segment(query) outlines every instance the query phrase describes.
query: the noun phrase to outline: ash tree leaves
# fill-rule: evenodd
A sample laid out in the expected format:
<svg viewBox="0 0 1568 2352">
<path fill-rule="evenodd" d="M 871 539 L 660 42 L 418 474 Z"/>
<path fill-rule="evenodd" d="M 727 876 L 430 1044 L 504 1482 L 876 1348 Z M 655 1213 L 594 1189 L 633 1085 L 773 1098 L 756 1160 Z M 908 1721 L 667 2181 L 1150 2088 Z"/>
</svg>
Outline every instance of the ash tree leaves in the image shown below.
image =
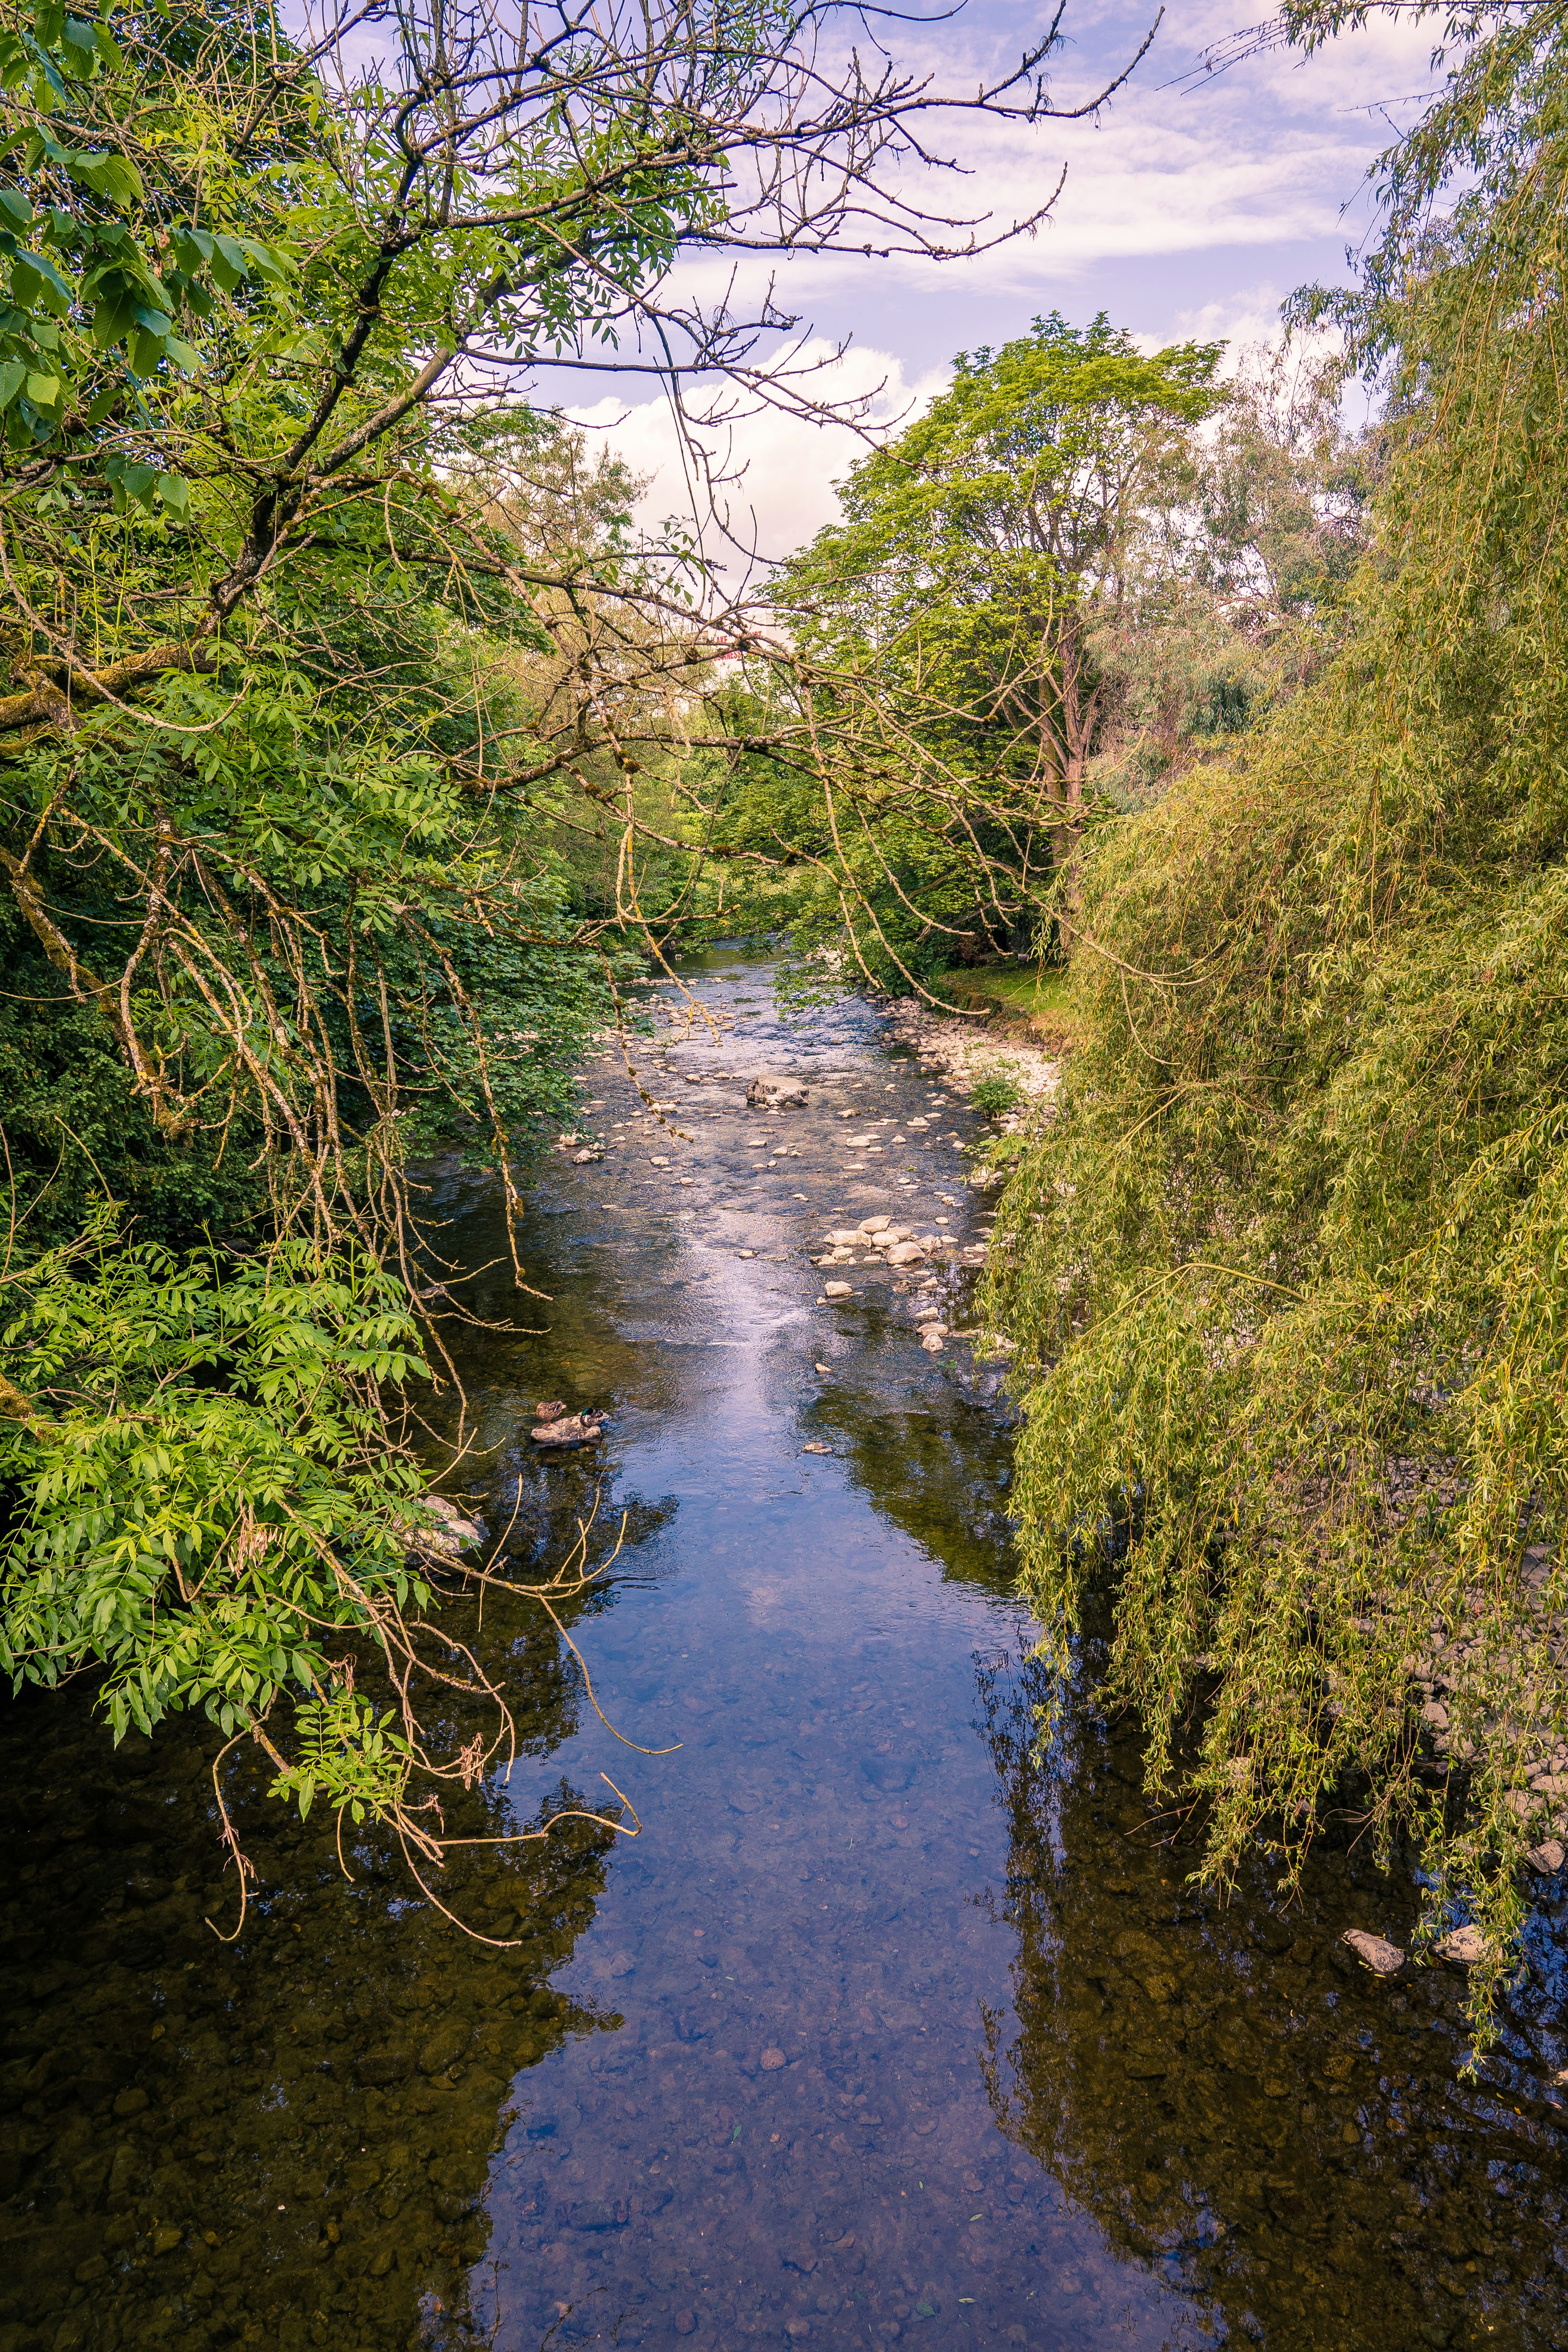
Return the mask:
<svg viewBox="0 0 1568 2352">
<path fill-rule="evenodd" d="M 124 1241 L 114 1212 L 100 1210 L 80 1239 L 47 1252 L 7 1286 L 0 1349 L 27 1368 L 37 1405 L 24 1417 L 0 1417 L 0 1473 L 27 1496 L 0 1556 L 0 1671 L 51 1686 L 90 1665 L 104 1669 L 103 1703 L 116 1737 L 132 1726 L 149 1735 L 170 1712 L 199 1707 L 227 1734 L 263 1723 L 279 1696 L 291 1690 L 308 1706 L 319 1781 L 321 1725 L 360 1723 L 364 1711 L 338 1689 L 333 1644 L 387 1605 L 422 1607 L 429 1595 L 404 1556 L 416 1473 L 386 1442 L 374 1391 L 422 1372 L 421 1341 L 401 1287 L 363 1255 L 322 1256 L 300 1243 L 245 1262 Z M 368 1727 L 353 1778 L 355 1804 L 387 1813 L 407 1778 L 406 1747 Z"/>
</svg>

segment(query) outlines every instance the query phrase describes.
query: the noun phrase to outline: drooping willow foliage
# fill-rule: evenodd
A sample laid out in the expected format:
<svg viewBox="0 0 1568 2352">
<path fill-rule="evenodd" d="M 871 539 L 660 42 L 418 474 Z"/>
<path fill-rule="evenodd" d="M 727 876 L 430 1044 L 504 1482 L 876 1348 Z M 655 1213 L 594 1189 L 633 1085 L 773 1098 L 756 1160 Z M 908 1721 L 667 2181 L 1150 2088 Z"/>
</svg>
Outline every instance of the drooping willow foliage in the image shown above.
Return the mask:
<svg viewBox="0 0 1568 2352">
<path fill-rule="evenodd" d="M 1176 784 L 1158 806 L 1100 832 L 1089 858 L 1074 979 L 1083 1045 L 1069 1063 L 1058 1116 L 1008 1190 L 994 1300 L 1022 1343 L 1020 1486 L 1030 1586 L 1054 1639 L 1070 1631 L 1110 1522 L 1123 1526 L 1110 1684 L 1148 1723 L 1150 1785 L 1194 1801 L 1207 1877 L 1223 1882 L 1260 1839 L 1289 1884 L 1328 1810 L 1359 1818 L 1384 1846 L 1412 1836 L 1427 1866 L 1423 1936 L 1469 1917 L 1487 1937 L 1471 1995 L 1482 2025 L 1510 1966 L 1531 1850 L 1549 1866 L 1567 1794 L 1568 1173 L 1568 366 L 1564 11 L 1506 13 L 1496 54 L 1461 59 L 1442 133 L 1447 163 L 1481 166 L 1476 188 L 1447 220 L 1396 212 L 1359 326 L 1361 352 L 1388 365 L 1387 465 L 1347 649 L 1278 721 Z"/>
</svg>

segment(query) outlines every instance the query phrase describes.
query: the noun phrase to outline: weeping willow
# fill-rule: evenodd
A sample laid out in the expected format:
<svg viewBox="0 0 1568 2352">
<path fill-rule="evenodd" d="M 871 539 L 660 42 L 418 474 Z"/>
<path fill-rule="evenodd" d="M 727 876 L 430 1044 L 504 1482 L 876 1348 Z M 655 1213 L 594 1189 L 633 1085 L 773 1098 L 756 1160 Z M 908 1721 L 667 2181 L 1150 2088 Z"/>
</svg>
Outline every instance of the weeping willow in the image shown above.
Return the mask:
<svg viewBox="0 0 1568 2352">
<path fill-rule="evenodd" d="M 1461 1923 L 1472 1927 L 1471 2005 L 1484 2039 L 1537 1874 L 1561 1867 L 1568 1821 L 1568 1570 L 1561 1549 L 1568 1473 L 1568 341 L 1564 311 L 1564 11 L 1505 15 L 1491 56 L 1474 52 L 1452 72 L 1445 122 L 1397 159 L 1394 222 L 1355 328 L 1386 372 L 1386 469 L 1349 645 L 1318 683 L 1222 762 L 1192 770 L 1158 806 L 1100 830 L 1088 856 L 1073 982 L 1079 1034 L 1055 1118 L 1008 1187 L 990 1304 L 1016 1337 L 1024 1420 L 1018 1492 L 1028 1585 L 1051 1643 L 1068 1642 L 1091 1578 L 1114 1579 L 1110 1695 L 1143 1716 L 1150 1791 L 1191 1803 L 1205 1883 L 1224 1885 L 1261 1845 L 1287 1890 L 1332 1814 L 1422 1864 L 1418 1953 Z M 1469 173 L 1465 198 L 1439 222 L 1430 199 L 1458 160 Z"/>
</svg>

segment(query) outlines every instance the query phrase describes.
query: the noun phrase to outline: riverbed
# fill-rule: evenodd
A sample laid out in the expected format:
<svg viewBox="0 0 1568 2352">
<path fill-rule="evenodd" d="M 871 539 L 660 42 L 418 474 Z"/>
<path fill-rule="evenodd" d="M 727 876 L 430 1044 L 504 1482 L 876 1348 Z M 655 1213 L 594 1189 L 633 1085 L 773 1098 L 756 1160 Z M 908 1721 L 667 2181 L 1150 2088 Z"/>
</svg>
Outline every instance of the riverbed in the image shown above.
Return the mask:
<svg viewBox="0 0 1568 2352">
<path fill-rule="evenodd" d="M 604 1817 L 454 1863 L 439 1891 L 483 1942 L 426 1906 L 395 1853 L 321 1823 L 286 1822 L 254 1769 L 233 1786 L 258 1883 L 242 1933 L 216 1837 L 205 1725 L 111 1748 L 81 1695 L 21 1698 L 2 1730 L 8 1795 L 0 2352 L 246 2344 L 297 2347 L 1554 2347 L 1568 2339 L 1561 1954 L 1550 1909 L 1536 1919 L 1501 2050 L 1469 2081 L 1456 1970 L 1373 1979 L 1337 1940 L 1352 1925 L 1402 1939 L 1416 1906 L 1407 1871 L 1384 1875 L 1349 1836 L 1324 1843 L 1301 1899 L 1276 1908 L 1261 1874 L 1225 1905 L 1193 1892 L 1184 1825 L 1145 1802 L 1135 1728 L 1096 1713 L 1092 1640 L 1071 1691 L 1047 1687 L 1017 1598 L 1007 1520 L 1011 1408 L 969 1304 L 995 1198 L 972 1181 L 984 1123 L 862 1000 L 781 1011 L 767 963 L 716 951 L 654 997 L 653 1034 L 591 1060 L 579 1125 L 531 1181 L 520 1301 L 489 1180 L 455 1163 L 432 1174 L 448 1288 L 479 1322 L 447 1326 L 468 1401 L 465 1455 L 444 1483 L 518 1574 L 547 1573 L 585 1525 L 588 1558 L 613 1561 L 569 1622 L 607 1727 L 552 1625 L 522 1603 L 456 1607 L 451 1622 L 505 1679 L 520 1754 L 473 1792 L 468 1833 L 505 1835 L 567 1803 Z M 826 1235 L 878 1214 L 929 1238 L 926 1261 L 894 1270 L 860 1249 L 825 1268 Z M 529 1435 L 538 1399 L 605 1414 L 601 1444 L 550 1459 Z M 803 1081 L 805 1105 L 768 1113 L 744 1099 L 758 1068 Z"/>
</svg>

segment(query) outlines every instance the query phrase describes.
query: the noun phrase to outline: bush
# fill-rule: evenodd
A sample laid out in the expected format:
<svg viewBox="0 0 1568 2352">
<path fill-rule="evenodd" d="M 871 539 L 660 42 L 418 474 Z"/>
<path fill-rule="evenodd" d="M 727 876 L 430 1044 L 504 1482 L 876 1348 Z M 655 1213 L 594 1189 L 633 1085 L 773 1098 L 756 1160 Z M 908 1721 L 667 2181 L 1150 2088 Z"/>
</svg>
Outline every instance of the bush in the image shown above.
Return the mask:
<svg viewBox="0 0 1568 2352">
<path fill-rule="evenodd" d="M 970 1099 L 974 1108 L 989 1117 L 999 1118 L 1016 1108 L 1024 1099 L 1023 1091 L 1016 1080 L 999 1072 L 984 1076 L 970 1091 Z"/>
</svg>

